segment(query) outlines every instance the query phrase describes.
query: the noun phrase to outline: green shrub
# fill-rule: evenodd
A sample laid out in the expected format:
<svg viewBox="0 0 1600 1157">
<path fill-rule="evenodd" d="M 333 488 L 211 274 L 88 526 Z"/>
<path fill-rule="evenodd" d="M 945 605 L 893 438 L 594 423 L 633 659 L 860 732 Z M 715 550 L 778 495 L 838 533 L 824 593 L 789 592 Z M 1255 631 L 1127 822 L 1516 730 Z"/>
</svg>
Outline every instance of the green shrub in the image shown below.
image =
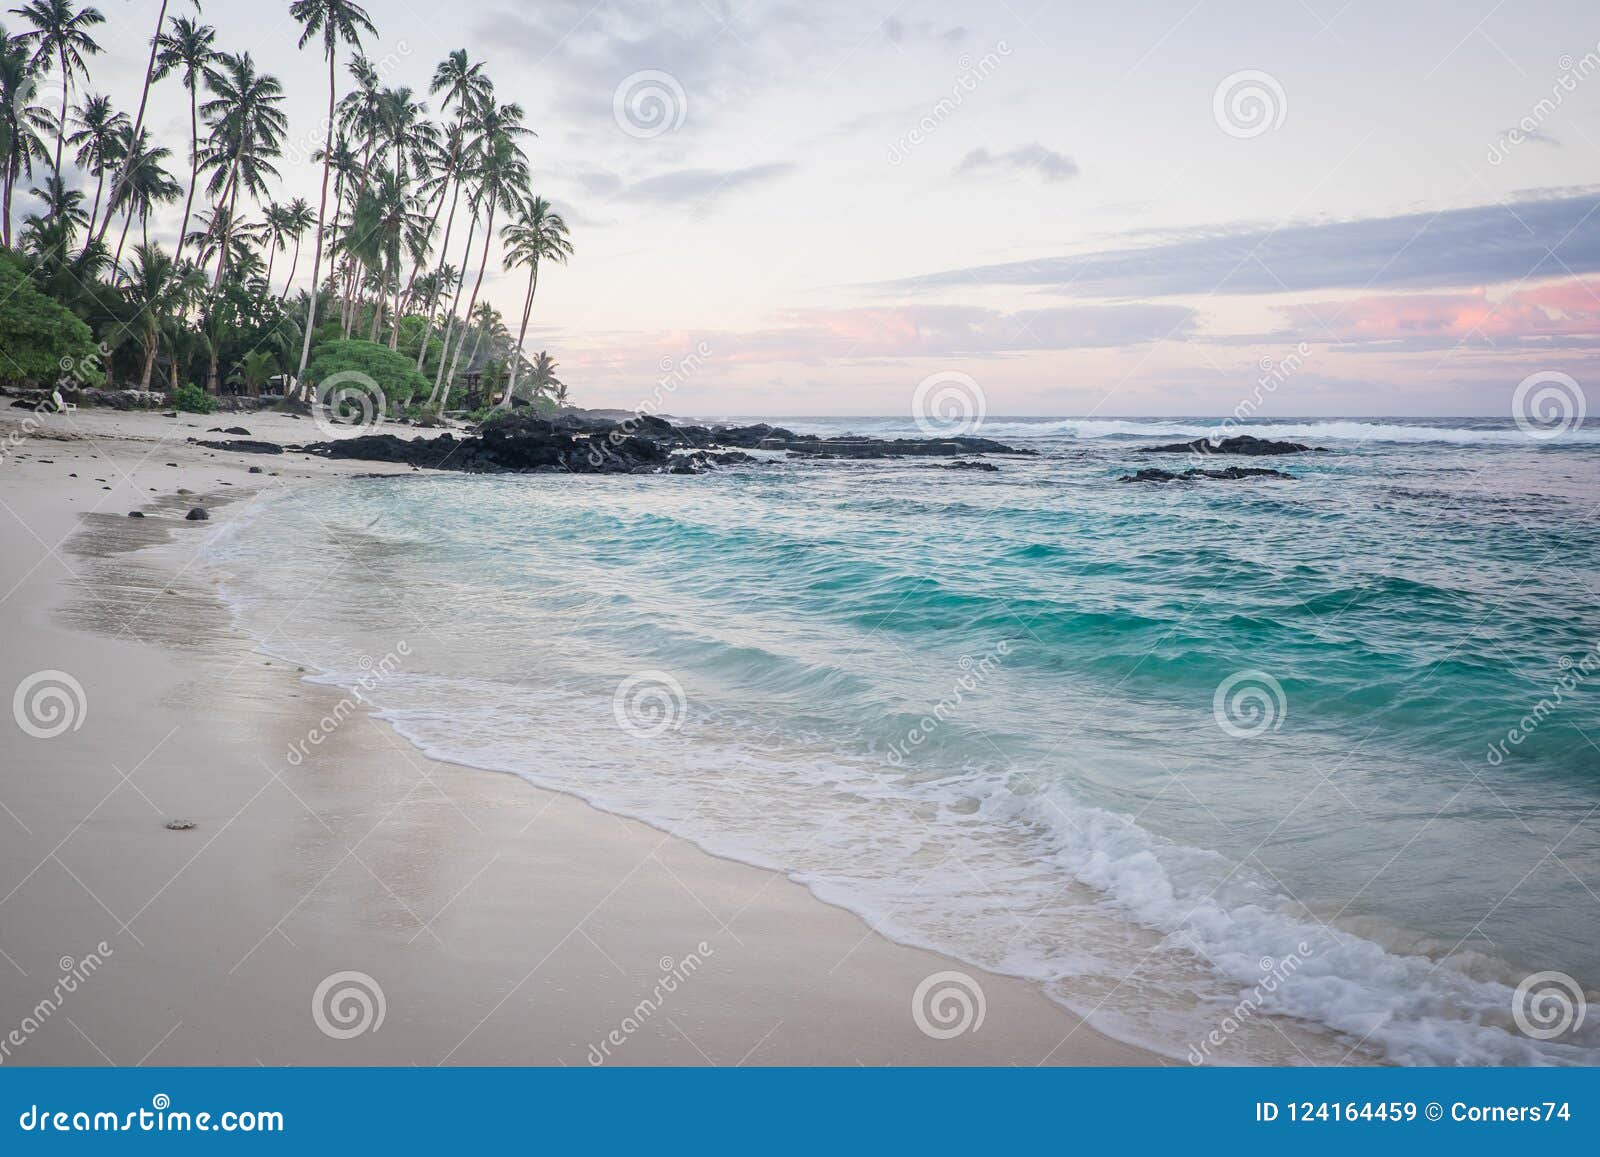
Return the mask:
<svg viewBox="0 0 1600 1157">
<path fill-rule="evenodd" d="M 217 400 L 195 384 L 183 383 L 173 394 L 174 407 L 180 411 L 201 414 L 213 413 L 217 407 Z"/>
<path fill-rule="evenodd" d="M 0 383 L 52 386 L 65 376 L 82 378 L 81 367 L 98 367 L 100 363 L 90 328 L 72 312 L 37 290 L 24 272 L 7 256 L 0 253 L 0 352 Z M 85 384 L 101 385 L 99 380 Z"/>
<path fill-rule="evenodd" d="M 425 398 L 432 386 L 415 368 L 412 360 L 379 344 L 356 339 L 325 342 L 315 353 L 307 367 L 306 378 L 314 388 L 336 375 L 351 375 L 341 379 L 341 388 L 358 388 L 362 378 L 369 379 L 381 390 L 388 405 L 402 407 L 419 395 Z"/>
</svg>

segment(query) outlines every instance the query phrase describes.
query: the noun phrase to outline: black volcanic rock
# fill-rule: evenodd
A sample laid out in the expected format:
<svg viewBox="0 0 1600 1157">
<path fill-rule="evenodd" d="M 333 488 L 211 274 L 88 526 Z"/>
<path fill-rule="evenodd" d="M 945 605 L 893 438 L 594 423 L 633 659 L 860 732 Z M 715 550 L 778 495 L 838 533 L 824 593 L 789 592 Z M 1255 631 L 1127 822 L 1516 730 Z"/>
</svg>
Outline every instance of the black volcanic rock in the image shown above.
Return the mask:
<svg viewBox="0 0 1600 1157">
<path fill-rule="evenodd" d="M 1314 451 L 1312 447 L 1300 443 L 1262 439 L 1249 435 L 1240 435 L 1226 438 L 1214 443 L 1205 437 L 1188 442 L 1138 448 L 1137 453 L 1191 453 L 1212 455 L 1271 456 Z M 1321 448 L 1316 448 L 1317 452 L 1327 452 Z"/>
<path fill-rule="evenodd" d="M 1219 470 L 1190 469 L 1177 473 L 1155 468 L 1140 469 L 1137 473 L 1119 478 L 1119 482 L 1154 482 L 1158 483 L 1204 479 L 1219 480 L 1239 480 L 1258 477 L 1293 480 L 1295 476 L 1272 469 L 1230 466 Z"/>
<path fill-rule="evenodd" d="M 243 439 L 232 441 L 206 440 L 190 438 L 189 442 L 206 448 L 265 454 L 283 454 L 283 447 L 266 441 Z"/>
<path fill-rule="evenodd" d="M 409 440 L 381 432 L 308 445 L 305 451 L 330 457 L 381 461 L 470 472 L 699 473 L 717 466 L 758 464 L 761 460 L 746 449 L 786 450 L 799 457 L 883 458 L 909 456 L 953 457 L 978 453 L 1033 454 L 983 438 L 910 439 L 818 438 L 762 423 L 740 427 L 678 426 L 656 416 L 642 414 L 620 421 L 569 413 L 550 418 L 522 411 L 510 411 L 486 421 L 475 435 L 459 438 L 448 432 L 433 438 Z"/>
</svg>

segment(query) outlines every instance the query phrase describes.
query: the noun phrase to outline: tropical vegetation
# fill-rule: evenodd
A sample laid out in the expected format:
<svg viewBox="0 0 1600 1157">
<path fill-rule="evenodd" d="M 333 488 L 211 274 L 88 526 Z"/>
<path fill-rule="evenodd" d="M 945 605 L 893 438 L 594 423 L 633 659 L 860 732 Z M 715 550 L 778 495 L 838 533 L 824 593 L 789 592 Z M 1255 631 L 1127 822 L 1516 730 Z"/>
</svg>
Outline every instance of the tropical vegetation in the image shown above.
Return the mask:
<svg viewBox="0 0 1600 1157">
<path fill-rule="evenodd" d="M 0 30 L 0 382 L 54 388 L 92 385 L 167 391 L 188 410 L 228 393 L 313 402 L 322 383 L 370 377 L 393 410 L 490 409 L 519 403 L 564 404 L 567 394 L 548 351 L 523 352 L 543 267 L 567 262 L 573 251 L 563 217 L 533 191 L 528 146 L 534 135 L 521 105 L 501 99 L 482 62 L 454 50 L 434 69 L 426 93 L 386 83 L 385 66 L 364 55 L 378 37 L 372 15 L 354 0 L 295 0 L 287 6 L 300 46 L 326 78 L 326 119 L 301 145 L 319 170 L 316 200 L 285 190 L 285 171 L 296 156 L 282 82 L 206 21 L 200 2 L 180 15 L 161 2 L 137 93 L 95 91 L 102 12 L 77 0 L 33 0 L 11 10 Z M 519 310 L 508 323 L 482 291 L 496 249 L 503 269 L 527 273 Z M 162 84 L 181 91 L 186 123 L 163 141 L 148 123 L 151 90 Z M 156 226 L 181 218 L 175 233 Z"/>
</svg>

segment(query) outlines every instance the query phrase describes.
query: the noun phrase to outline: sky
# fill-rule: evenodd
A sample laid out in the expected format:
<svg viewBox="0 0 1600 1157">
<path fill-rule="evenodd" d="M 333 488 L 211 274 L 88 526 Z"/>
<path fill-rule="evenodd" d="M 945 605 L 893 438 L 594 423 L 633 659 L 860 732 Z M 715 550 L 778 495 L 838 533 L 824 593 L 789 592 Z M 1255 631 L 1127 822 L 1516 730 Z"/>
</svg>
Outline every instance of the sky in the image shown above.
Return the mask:
<svg viewBox="0 0 1600 1157">
<path fill-rule="evenodd" d="M 570 266 L 543 270 L 527 351 L 550 350 L 577 403 L 696 415 L 910 415 L 948 383 L 987 415 L 1142 416 L 1510 415 L 1517 384 L 1537 372 L 1600 385 L 1600 9 L 1590 0 L 1320 0 L 1085 3 L 699 0 L 371 0 L 379 38 L 363 47 L 388 83 L 425 93 L 436 62 L 457 47 L 486 62 L 501 99 L 521 102 L 538 137 L 528 144 L 535 189 L 567 217 L 575 250 Z M 247 52 L 286 83 L 292 130 L 279 198 L 316 197 L 327 71 L 313 48 L 300 52 L 287 0 L 205 0 L 222 49 Z M 153 0 L 107 0 L 87 88 L 135 105 L 157 6 Z M 171 80 L 156 87 L 148 120 L 183 163 L 189 127 L 186 94 Z M 503 272 L 493 250 L 484 293 L 509 319 L 518 316 L 525 278 Z M 182 205 L 155 222 L 170 245 Z"/>
</svg>

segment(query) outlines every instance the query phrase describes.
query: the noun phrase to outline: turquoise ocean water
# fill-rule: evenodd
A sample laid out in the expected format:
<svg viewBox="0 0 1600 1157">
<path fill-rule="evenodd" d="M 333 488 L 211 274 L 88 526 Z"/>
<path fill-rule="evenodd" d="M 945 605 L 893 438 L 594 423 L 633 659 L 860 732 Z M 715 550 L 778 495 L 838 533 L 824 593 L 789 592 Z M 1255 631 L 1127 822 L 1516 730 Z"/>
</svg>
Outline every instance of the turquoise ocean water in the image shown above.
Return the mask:
<svg viewBox="0 0 1600 1157">
<path fill-rule="evenodd" d="M 1222 1063 L 1600 1063 L 1600 1011 L 1575 1024 L 1582 990 L 1600 987 L 1600 429 L 1537 441 L 1508 421 L 1363 419 L 1260 423 L 1253 433 L 1308 441 L 1334 452 L 1270 460 L 1297 480 L 1141 485 L 1115 481 L 1140 465 L 1190 466 L 1136 456 L 1137 446 L 1207 434 L 1210 420 L 989 420 L 979 432 L 1040 451 L 985 474 L 910 461 L 781 463 L 696 477 L 414 476 L 326 485 L 258 502 L 220 541 L 209 561 L 243 629 L 332 684 L 355 685 L 404 737 L 461 768 L 511 772 L 683 835 L 718 853 L 782 870 L 894 937 L 1030 980 L 1110 1033 L 1183 1059 Z M 909 421 L 793 419 L 784 424 L 821 433 L 918 434 Z"/>
</svg>

